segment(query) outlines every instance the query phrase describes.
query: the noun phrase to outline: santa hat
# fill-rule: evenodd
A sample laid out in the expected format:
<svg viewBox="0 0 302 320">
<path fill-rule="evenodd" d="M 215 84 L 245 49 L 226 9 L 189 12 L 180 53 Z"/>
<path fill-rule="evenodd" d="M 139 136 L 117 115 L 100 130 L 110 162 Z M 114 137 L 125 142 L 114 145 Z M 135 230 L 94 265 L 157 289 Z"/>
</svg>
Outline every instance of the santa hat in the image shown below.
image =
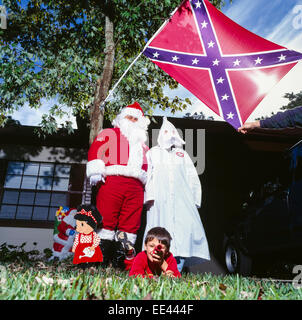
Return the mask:
<svg viewBox="0 0 302 320">
<path fill-rule="evenodd" d="M 135 101 L 134 103 L 127 106 L 123 108 L 117 117 L 112 121 L 113 125 L 118 127 L 119 125 L 119 121 L 120 119 L 126 117 L 124 116 L 130 115 L 137 118 L 138 119 L 138 123 L 142 128 L 147 129 L 148 125 L 150 124 L 150 120 L 146 117 L 145 118 L 143 110 L 141 107 L 139 103 Z"/>
<path fill-rule="evenodd" d="M 144 113 L 143 110 L 138 102 L 134 102 L 133 104 L 129 105 L 123 109 L 123 113 L 129 115 L 133 116 L 139 119 L 139 118 L 144 117 Z"/>
</svg>

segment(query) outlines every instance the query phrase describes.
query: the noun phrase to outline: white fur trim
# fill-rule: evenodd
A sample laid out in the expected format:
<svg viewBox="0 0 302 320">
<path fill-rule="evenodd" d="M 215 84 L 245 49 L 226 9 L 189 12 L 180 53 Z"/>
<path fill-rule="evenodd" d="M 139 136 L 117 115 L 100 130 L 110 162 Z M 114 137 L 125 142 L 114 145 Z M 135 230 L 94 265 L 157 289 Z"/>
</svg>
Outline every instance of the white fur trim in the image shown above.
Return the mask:
<svg viewBox="0 0 302 320">
<path fill-rule="evenodd" d="M 116 165 L 106 166 L 106 176 L 114 175 L 118 175 L 136 178 L 136 179 L 140 180 L 145 186 L 147 179 L 147 172 L 141 169 L 139 169 L 136 167 L 130 166 Z"/>
<path fill-rule="evenodd" d="M 98 236 L 102 239 L 109 240 L 114 240 L 115 235 L 115 231 L 102 228 L 101 230 L 97 232 Z"/>
<path fill-rule="evenodd" d="M 103 161 L 99 159 L 95 159 L 88 162 L 86 166 L 86 173 L 87 177 L 89 177 L 95 175 L 104 175 L 105 169 L 105 165 Z"/>
<path fill-rule="evenodd" d="M 141 168 L 143 164 L 143 147 L 141 143 L 133 143 L 130 139 L 129 144 L 130 149 L 129 153 L 129 157 L 127 165 L 128 166 L 136 168 Z"/>
<path fill-rule="evenodd" d="M 136 241 L 137 237 L 137 235 L 132 233 L 125 232 L 127 236 L 127 239 L 134 245 Z"/>
<path fill-rule="evenodd" d="M 127 107 L 121 110 L 121 111 L 112 122 L 112 124 L 115 128 L 116 127 L 120 128 L 120 123 L 121 119 L 124 119 L 126 115 L 131 115 L 139 119 L 138 120 L 137 122 L 136 122 L 141 129 L 147 130 L 148 126 L 150 123 L 150 121 L 148 117 L 144 116 L 140 110 L 133 108 L 127 108 Z"/>
<path fill-rule="evenodd" d="M 122 110 L 122 114 L 125 115 L 123 116 L 130 115 L 139 119 L 139 118 L 144 116 L 142 112 L 139 109 L 126 107 Z"/>
</svg>

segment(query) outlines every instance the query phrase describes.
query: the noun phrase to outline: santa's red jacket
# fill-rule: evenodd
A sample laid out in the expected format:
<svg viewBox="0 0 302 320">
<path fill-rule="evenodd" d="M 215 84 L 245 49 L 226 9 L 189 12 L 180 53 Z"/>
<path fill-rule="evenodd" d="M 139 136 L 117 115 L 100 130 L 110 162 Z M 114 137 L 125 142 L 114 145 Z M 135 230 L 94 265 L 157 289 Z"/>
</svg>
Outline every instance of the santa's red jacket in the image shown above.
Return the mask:
<svg viewBox="0 0 302 320">
<path fill-rule="evenodd" d="M 95 175 L 101 175 L 104 177 L 112 175 L 118 175 L 135 178 L 141 181 L 145 185 L 147 177 L 147 163 L 146 152 L 148 151 L 148 147 L 144 143 L 129 146 L 129 141 L 121 132 L 119 128 L 107 128 L 100 132 L 92 144 L 88 152 L 87 173 L 88 178 Z"/>
</svg>

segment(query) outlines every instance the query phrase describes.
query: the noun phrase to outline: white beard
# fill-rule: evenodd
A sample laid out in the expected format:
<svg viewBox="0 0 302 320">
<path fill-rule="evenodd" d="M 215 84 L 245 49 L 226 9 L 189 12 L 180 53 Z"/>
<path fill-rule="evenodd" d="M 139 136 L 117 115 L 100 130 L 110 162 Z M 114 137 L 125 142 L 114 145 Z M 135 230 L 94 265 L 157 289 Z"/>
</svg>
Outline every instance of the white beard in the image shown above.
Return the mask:
<svg viewBox="0 0 302 320">
<path fill-rule="evenodd" d="M 128 140 L 130 144 L 134 144 L 141 143 L 145 142 L 147 139 L 147 130 L 142 129 L 137 123 L 124 118 L 119 121 L 119 127 L 121 131 L 121 132 Z"/>
</svg>

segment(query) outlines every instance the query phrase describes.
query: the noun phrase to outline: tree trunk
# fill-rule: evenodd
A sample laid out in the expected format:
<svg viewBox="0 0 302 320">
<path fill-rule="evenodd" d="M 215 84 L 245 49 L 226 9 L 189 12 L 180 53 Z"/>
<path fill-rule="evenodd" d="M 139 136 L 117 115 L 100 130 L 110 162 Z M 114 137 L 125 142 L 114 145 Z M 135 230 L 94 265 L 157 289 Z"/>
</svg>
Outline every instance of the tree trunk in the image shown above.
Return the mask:
<svg viewBox="0 0 302 320">
<path fill-rule="evenodd" d="M 104 113 L 104 109 L 100 110 L 100 106 L 107 96 L 111 85 L 112 78 L 114 66 L 115 47 L 114 42 L 113 31 L 114 33 L 114 27 L 112 22 L 108 16 L 106 16 L 105 23 L 105 51 L 104 68 L 101 77 L 97 80 L 96 87 L 93 104 L 91 109 L 90 120 L 90 129 L 89 144 L 91 145 L 94 140 L 99 132 L 103 127 Z"/>
</svg>

